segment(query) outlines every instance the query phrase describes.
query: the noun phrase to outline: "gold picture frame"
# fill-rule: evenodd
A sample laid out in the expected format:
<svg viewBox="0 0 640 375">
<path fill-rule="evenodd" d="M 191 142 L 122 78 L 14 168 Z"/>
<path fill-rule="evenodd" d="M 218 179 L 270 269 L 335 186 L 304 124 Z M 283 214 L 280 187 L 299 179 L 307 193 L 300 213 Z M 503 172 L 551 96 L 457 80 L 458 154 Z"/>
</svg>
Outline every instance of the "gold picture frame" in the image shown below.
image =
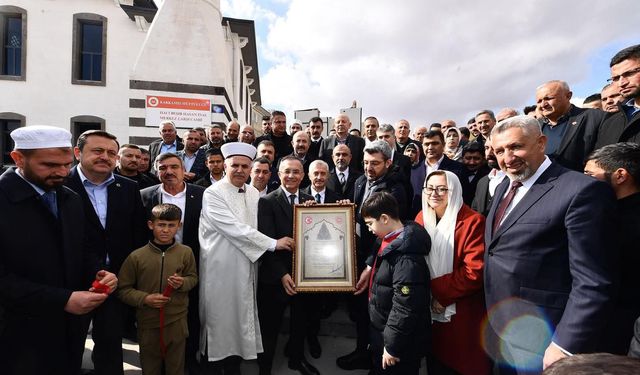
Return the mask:
<svg viewBox="0 0 640 375">
<path fill-rule="evenodd" d="M 294 206 L 294 235 L 295 247 L 293 253 L 292 277 L 295 284 L 297 292 L 354 292 L 357 280 L 357 272 L 355 238 L 355 204 L 324 204 L 311 206 L 299 205 Z"/>
</svg>

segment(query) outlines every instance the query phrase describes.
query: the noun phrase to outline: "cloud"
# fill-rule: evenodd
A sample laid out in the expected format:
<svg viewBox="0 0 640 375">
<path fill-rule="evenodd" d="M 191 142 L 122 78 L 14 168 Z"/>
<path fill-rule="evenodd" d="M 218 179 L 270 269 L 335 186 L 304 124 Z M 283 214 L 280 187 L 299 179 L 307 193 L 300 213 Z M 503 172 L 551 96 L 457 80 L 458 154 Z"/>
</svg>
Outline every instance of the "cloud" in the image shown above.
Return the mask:
<svg viewBox="0 0 640 375">
<path fill-rule="evenodd" d="M 640 3 L 620 0 L 597 2 L 542 0 L 525 2 L 502 0 L 489 3 L 470 0 L 446 1 L 407 0 L 396 2 L 377 0 L 324 1 L 290 0 L 286 11 L 276 14 L 249 0 L 229 1 L 232 7 L 257 16 L 256 23 L 268 22 L 268 34 L 257 47 L 268 68 L 260 70 L 263 107 L 284 109 L 288 113 L 301 108 L 319 108 L 324 116 L 332 116 L 356 99 L 366 115 L 374 115 L 387 123 L 406 117 L 414 126 L 452 118 L 461 124 L 479 109 L 521 108 L 531 102 L 537 85 L 552 79 L 563 79 L 573 85 L 588 79 L 591 72 L 590 57 L 607 45 L 624 40 L 640 40 L 636 17 L 623 15 L 640 14 Z M 575 93 L 585 97 L 591 93 Z"/>
</svg>

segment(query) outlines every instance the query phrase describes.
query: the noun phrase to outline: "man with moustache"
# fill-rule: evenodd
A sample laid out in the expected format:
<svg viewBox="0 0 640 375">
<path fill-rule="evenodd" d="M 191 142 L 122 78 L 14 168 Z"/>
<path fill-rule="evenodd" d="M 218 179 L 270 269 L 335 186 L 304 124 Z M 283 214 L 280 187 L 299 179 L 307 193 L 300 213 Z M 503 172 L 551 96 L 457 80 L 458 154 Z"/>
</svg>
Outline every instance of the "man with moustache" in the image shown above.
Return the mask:
<svg viewBox="0 0 640 375">
<path fill-rule="evenodd" d="M 270 160 L 264 157 L 257 157 L 252 163 L 251 172 L 250 170 L 251 185 L 257 189 L 260 197 L 266 196 L 269 193 L 278 187 L 269 184 L 271 177 L 271 164 Z"/>
<path fill-rule="evenodd" d="M 147 212 L 147 216 L 151 218 L 151 211 L 157 204 L 168 203 L 174 204 L 180 208 L 182 212 L 181 226 L 175 237 L 176 241 L 190 247 L 197 262 L 199 261 L 200 244 L 198 234 L 204 187 L 184 182 L 184 167 L 182 159 L 175 153 L 165 153 L 158 156 L 156 163 L 156 167 L 161 184 L 144 189 L 140 192 L 144 206 Z M 198 288 L 194 288 L 189 292 L 188 329 L 191 333 L 198 332 L 199 326 L 198 303 L 199 299 Z M 196 372 L 198 366 L 196 361 L 199 345 L 199 336 L 195 334 L 190 334 L 187 339 L 185 351 L 186 365 L 190 372 Z"/>
<path fill-rule="evenodd" d="M 327 187 L 338 194 L 341 199 L 353 199 L 355 181 L 363 174 L 357 170 L 350 168 L 351 154 L 351 150 L 345 145 L 337 145 L 333 150 L 332 158 L 334 162 L 335 168 L 330 173 L 327 183 Z"/>
<path fill-rule="evenodd" d="M 113 173 L 119 149 L 116 136 L 101 130 L 89 130 L 79 136 L 74 152 L 79 164 L 71 169 L 66 185 L 80 196 L 83 202 L 85 217 L 85 232 L 87 237 L 96 248 L 99 263 L 101 267 L 117 275 L 123 262 L 132 251 L 144 245 L 147 241 L 146 217 L 140 197 L 139 188 L 135 182 Z M 92 358 L 96 374 L 123 374 L 123 361 L 122 342 L 125 314 L 128 308 L 115 296 L 111 296 L 89 316 L 93 322 L 92 337 L 94 344 Z"/>
<path fill-rule="evenodd" d="M 304 171 L 304 175 L 301 182 L 300 187 L 303 189 L 307 188 L 311 183 L 308 175 L 309 171 L 309 165 L 315 160 L 314 156 L 309 154 L 310 141 L 310 137 L 307 133 L 302 131 L 298 131 L 293 135 L 292 139 L 293 153 L 289 155 L 298 158 L 303 163 Z"/>
<path fill-rule="evenodd" d="M 308 128 L 310 133 L 311 143 L 309 149 L 309 154 L 313 156 L 317 160 L 319 154 L 320 146 L 324 138 L 322 137 L 323 129 L 323 124 L 324 126 L 323 120 L 319 117 L 314 117 L 310 119 Z"/>
<path fill-rule="evenodd" d="M 640 143 L 640 44 L 624 48 L 612 58 L 610 63 L 611 75 L 610 82 L 619 92 L 622 98 L 618 105 L 620 110 L 606 119 L 600 128 L 596 145 L 596 149 L 606 145 L 621 142 L 631 142 Z"/>
<path fill-rule="evenodd" d="M 265 115 L 267 116 L 263 116 L 261 122 L 261 126 L 262 134 L 263 136 L 271 133 L 272 129 L 271 126 L 271 116 L 269 115 Z"/>
<path fill-rule="evenodd" d="M 377 140 L 377 130 L 379 126 L 379 123 L 376 117 L 370 116 L 365 118 L 363 126 L 364 130 L 364 137 L 366 145 Z"/>
<path fill-rule="evenodd" d="M 237 142 L 239 138 L 240 131 L 240 127 L 239 123 L 235 120 L 234 120 L 227 124 L 225 138 L 224 137 L 225 143 L 233 142 Z"/>
<path fill-rule="evenodd" d="M 201 268 L 199 285 L 202 298 L 200 305 L 202 324 L 199 333 L 203 339 L 200 345 L 200 350 L 206 371 L 211 374 L 240 374 L 240 359 L 255 359 L 263 350 L 262 332 L 265 328 L 261 327 L 258 316 L 257 288 L 258 260 L 267 253 L 271 254 L 274 250 L 290 252 L 293 244 L 293 239 L 286 235 L 276 240 L 258 232 L 258 208 L 259 192 L 246 182 L 256 150 L 253 146 L 243 143 L 224 144 L 221 151 L 225 157 L 225 179 L 205 191 L 201 221 L 200 242 L 202 246 L 200 261 Z"/>
<path fill-rule="evenodd" d="M 259 269 L 258 298 L 258 313 L 263 335 L 264 352 L 257 356 L 261 374 L 270 374 L 277 344 L 277 338 L 285 308 L 290 304 L 290 314 L 291 324 L 288 367 L 304 375 L 319 374 L 318 370 L 304 358 L 304 343 L 307 330 L 308 318 L 313 312 L 315 296 L 308 294 L 297 295 L 291 275 L 292 269 L 292 260 L 291 253 L 286 251 L 265 252 Z M 314 198 L 302 192 L 299 188 L 303 175 L 303 167 L 300 160 L 291 156 L 286 156 L 280 162 L 278 171 L 281 182 L 280 188 L 260 199 L 258 205 L 258 229 L 270 238 L 293 237 L 293 213 L 295 204 L 301 204 Z"/>
<path fill-rule="evenodd" d="M 287 128 L 286 123 L 286 116 L 284 112 L 276 110 L 271 113 L 271 132 L 258 138 L 254 142 L 254 146 L 258 146 L 262 141 L 267 140 L 271 141 L 275 150 L 274 159 L 274 165 L 276 165 L 281 158 L 292 153 L 293 151 L 292 143 L 292 138 L 286 131 Z"/>
<path fill-rule="evenodd" d="M 480 213 L 486 217 L 489 211 L 494 194 L 497 187 L 506 176 L 505 172 L 501 170 L 499 166 L 491 144 L 491 137 L 488 137 L 485 142 L 484 148 L 485 158 L 487 162 L 487 166 L 491 168 L 488 174 L 480 179 L 477 184 L 473 201 L 471 205 L 472 209 Z"/>
<path fill-rule="evenodd" d="M 616 252 L 609 247 L 614 235 L 613 225 L 615 201 L 613 191 L 606 184 L 552 162 L 546 154 L 546 137 L 541 131 L 537 120 L 527 116 L 517 116 L 500 122 L 491 132 L 491 142 L 499 164 L 509 177 L 498 186 L 488 215 L 485 234 L 484 279 L 486 305 L 489 309 L 488 350 L 496 362 L 504 365 L 504 373 L 530 374 L 538 373 L 555 362 L 569 355 L 597 350 L 615 293 Z M 526 334 L 549 329 L 549 335 Z"/>
<path fill-rule="evenodd" d="M 395 135 L 396 151 L 403 155 L 404 155 L 404 150 L 408 144 L 413 143 L 419 146 L 421 145 L 416 142 L 409 137 L 410 131 L 410 123 L 406 120 L 403 119 L 398 121 L 395 125 Z M 448 120 L 452 123 L 455 128 L 455 122 Z"/>
<path fill-rule="evenodd" d="M 131 144 L 123 144 L 118 151 L 116 167 L 113 173 L 116 175 L 124 176 L 137 182 L 139 190 L 157 184 L 156 179 L 151 177 L 145 173 L 140 172 L 140 166 L 142 162 L 142 151 L 139 146 Z M 147 153 L 147 159 L 148 157 L 148 151 Z"/>
<path fill-rule="evenodd" d="M 336 134 L 328 137 L 322 141 L 319 153 L 319 158 L 325 161 L 330 167 L 334 167 L 332 157 L 333 149 L 339 144 L 345 144 L 351 151 L 352 158 L 351 160 L 350 167 L 356 169 L 362 169 L 362 154 L 365 144 L 365 139 L 349 134 L 349 129 L 351 128 L 352 124 L 349 118 L 346 114 L 342 113 L 335 117 L 334 122 L 334 127 Z"/>
<path fill-rule="evenodd" d="M 205 154 L 205 162 L 208 172 L 204 177 L 195 182 L 196 185 L 206 188 L 220 181 L 224 178 L 224 161 L 222 153 L 220 149 L 214 149 L 209 149 Z"/>
<path fill-rule="evenodd" d="M 579 108 L 570 103 L 572 93 L 567 83 L 563 81 L 555 80 L 539 86 L 536 90 L 536 103 L 543 117 L 540 121 L 543 134 L 547 137 L 546 154 L 554 161 L 567 168 L 581 172 L 583 168 L 586 157 L 593 151 L 599 127 L 604 119 L 606 112 L 594 109 Z"/>
<path fill-rule="evenodd" d="M 100 306 L 108 298 L 108 294 L 95 292 L 91 285 L 95 278 L 112 292 L 117 288 L 117 279 L 113 273 L 101 269 L 93 246 L 84 236 L 85 217 L 81 198 L 63 184 L 73 160 L 70 132 L 58 127 L 35 125 L 16 129 L 10 133 L 15 148 L 10 154 L 17 167 L 7 169 L 0 179 L 0 281 L 2 285 L 0 289 L 0 367 L 5 375 L 79 375 L 86 334 L 85 315 Z"/>
<path fill-rule="evenodd" d="M 200 147 L 206 150 L 210 149 L 215 148 L 219 149 L 224 143 L 224 135 L 222 125 L 218 124 L 212 124 L 208 129 L 208 143 Z"/>
<path fill-rule="evenodd" d="M 205 155 L 206 150 L 200 148 L 201 141 L 199 132 L 194 129 L 186 130 L 183 135 L 184 149 L 175 153 L 182 158 L 185 170 L 184 177 L 185 181 L 193 183 L 206 174 L 207 170 L 205 163 L 206 160 Z"/>
<path fill-rule="evenodd" d="M 479 144 L 475 142 L 464 147 L 462 151 L 462 162 L 467 169 L 469 186 L 466 192 L 467 196 L 463 198 L 465 202 L 472 202 L 475 195 L 477 185 L 480 179 L 487 175 L 491 169 L 485 164 L 485 151 Z"/>
</svg>

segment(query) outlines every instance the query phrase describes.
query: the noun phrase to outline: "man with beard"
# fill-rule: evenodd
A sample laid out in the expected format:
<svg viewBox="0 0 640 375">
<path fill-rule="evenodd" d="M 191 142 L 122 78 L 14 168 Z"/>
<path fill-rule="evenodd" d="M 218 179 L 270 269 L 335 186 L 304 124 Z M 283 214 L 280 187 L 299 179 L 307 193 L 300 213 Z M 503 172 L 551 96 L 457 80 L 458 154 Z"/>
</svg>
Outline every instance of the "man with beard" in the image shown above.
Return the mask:
<svg viewBox="0 0 640 375">
<path fill-rule="evenodd" d="M 336 134 L 328 137 L 322 141 L 319 153 L 319 158 L 325 161 L 330 167 L 334 167 L 332 157 L 333 149 L 339 144 L 345 144 L 351 151 L 352 158 L 351 160 L 350 167 L 354 169 L 362 169 L 362 154 L 365 143 L 364 139 L 349 134 L 349 129 L 351 128 L 352 124 L 349 118 L 346 114 L 342 113 L 335 117 L 334 122 L 334 127 Z"/>
<path fill-rule="evenodd" d="M 219 149 L 224 143 L 224 136 L 222 126 L 219 124 L 212 124 L 208 130 L 208 143 L 200 148 L 207 150 L 208 149 L 215 148 Z"/>
<path fill-rule="evenodd" d="M 601 101 L 602 107 L 601 109 L 607 112 L 614 113 L 619 111 L 618 103 L 622 100 L 622 96 L 621 96 L 617 86 L 612 83 L 610 83 L 603 87 L 601 94 Z"/>
<path fill-rule="evenodd" d="M 79 375 L 86 336 L 85 315 L 98 307 L 108 298 L 108 294 L 97 292 L 91 286 L 92 280 L 97 279 L 113 293 L 117 285 L 115 274 L 100 269 L 93 245 L 84 238 L 84 215 L 82 199 L 63 184 L 73 160 L 70 132 L 61 128 L 35 125 L 16 129 L 10 134 L 15 146 L 10 155 L 17 167 L 7 169 L 0 179 L 0 289 L 0 367 L 5 375 Z"/>
<path fill-rule="evenodd" d="M 543 117 L 539 119 L 543 134 L 547 137 L 546 148 L 546 153 L 552 160 L 569 169 L 582 172 L 585 159 L 595 147 L 597 133 L 606 113 L 600 110 L 579 108 L 570 103 L 572 93 L 566 82 L 556 80 L 547 82 L 536 89 L 536 103 Z"/>
<path fill-rule="evenodd" d="M 207 170 L 205 163 L 205 154 L 206 150 L 200 148 L 201 141 L 199 132 L 193 128 L 184 132 L 183 137 L 184 145 L 184 149 L 175 153 L 182 158 L 185 170 L 184 177 L 185 181 L 190 182 L 194 182 L 206 174 Z"/>
<path fill-rule="evenodd" d="M 352 199 L 354 194 L 354 188 L 355 182 L 363 173 L 349 167 L 351 159 L 351 150 L 345 145 L 338 145 L 334 148 L 332 157 L 334 162 L 335 168 L 330 173 L 327 183 L 327 187 L 338 194 L 341 199 Z"/>
<path fill-rule="evenodd" d="M 118 155 L 118 143 L 115 136 L 102 130 L 89 130 L 79 136 L 74 152 L 79 164 L 71 169 L 66 185 L 80 196 L 83 202 L 85 217 L 85 234 L 96 248 L 99 264 L 106 269 L 117 275 L 123 262 L 132 251 L 144 245 L 147 241 L 146 219 L 140 196 L 139 188 L 136 183 L 113 173 Z M 92 358 L 96 374 L 123 374 L 123 361 L 122 342 L 125 314 L 128 308 L 115 296 L 111 296 L 89 316 L 93 322 L 92 335 L 94 346 Z"/>
<path fill-rule="evenodd" d="M 225 143 L 232 142 L 237 142 L 239 137 L 240 131 L 240 126 L 238 122 L 234 120 L 227 125 L 226 130 L 225 138 Z"/>
<path fill-rule="evenodd" d="M 600 128 L 596 145 L 596 149 L 606 145 L 621 142 L 631 142 L 640 143 L 640 44 L 623 49 L 612 58 L 610 63 L 611 75 L 610 81 L 612 86 L 618 89 L 622 99 L 619 105 L 620 111 L 607 118 Z"/>
<path fill-rule="evenodd" d="M 363 127 L 364 127 L 364 138 L 367 145 L 372 142 L 377 140 L 377 130 L 379 126 L 379 123 L 376 117 L 370 116 L 365 119 Z"/>
<path fill-rule="evenodd" d="M 633 328 L 635 320 L 640 316 L 640 287 L 637 276 L 637 266 L 640 262 L 640 253 L 637 248 L 640 241 L 640 177 L 640 146 L 636 143 L 618 143 L 612 145 L 608 145 L 593 152 L 589 157 L 585 167 L 584 173 L 609 184 L 614 191 L 617 199 L 616 227 L 618 246 L 620 257 L 620 268 L 618 272 L 620 279 L 620 287 L 612 318 L 608 320 L 608 325 L 602 340 L 601 351 L 617 354 L 626 355 L 634 332 Z"/>
<path fill-rule="evenodd" d="M 271 124 L 272 125 L 270 114 L 262 117 L 261 125 L 262 135 L 264 136 L 268 134 L 271 134 L 272 130 Z"/>
<path fill-rule="evenodd" d="M 258 146 L 264 140 L 268 140 L 272 142 L 275 151 L 274 158 L 274 165 L 276 165 L 281 158 L 292 153 L 293 151 L 292 143 L 292 138 L 286 131 L 287 127 L 286 124 L 286 116 L 284 112 L 276 110 L 272 112 L 271 119 L 271 132 L 258 138 L 254 142 L 254 146 Z"/>
<path fill-rule="evenodd" d="M 613 191 L 606 184 L 552 162 L 545 154 L 546 136 L 541 132 L 538 121 L 527 116 L 517 116 L 500 122 L 492 131 L 490 139 L 499 164 L 509 177 L 498 186 L 487 220 L 485 235 L 484 276 L 486 306 L 490 307 L 487 349 L 497 363 L 503 364 L 507 373 L 538 373 L 558 360 L 575 353 L 587 353 L 597 350 L 615 292 L 615 262 L 617 255 L 609 246 L 615 234 L 613 227 L 615 202 Z M 525 334 L 547 328 L 550 334 Z"/>
<path fill-rule="evenodd" d="M 118 151 L 116 167 L 114 171 L 114 174 L 126 177 L 135 181 L 138 183 L 138 188 L 141 189 L 157 184 L 156 180 L 145 173 L 139 171 L 142 161 L 143 153 L 139 146 L 131 144 L 123 144 Z M 149 154 L 147 152 L 147 159 Z"/>
<path fill-rule="evenodd" d="M 505 172 L 501 170 L 499 166 L 491 144 L 491 137 L 488 137 L 485 142 L 484 148 L 485 158 L 490 169 L 489 173 L 478 181 L 475 192 L 471 208 L 480 213 L 486 217 L 489 211 L 494 194 L 497 187 L 506 176 Z"/>
</svg>

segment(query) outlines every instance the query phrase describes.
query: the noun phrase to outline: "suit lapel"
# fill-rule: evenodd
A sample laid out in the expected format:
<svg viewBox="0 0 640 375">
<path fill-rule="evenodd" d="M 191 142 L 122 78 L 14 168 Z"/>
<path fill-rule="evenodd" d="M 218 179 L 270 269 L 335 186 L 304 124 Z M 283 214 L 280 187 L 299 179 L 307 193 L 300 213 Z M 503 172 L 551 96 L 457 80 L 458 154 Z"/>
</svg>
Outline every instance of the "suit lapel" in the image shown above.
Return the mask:
<svg viewBox="0 0 640 375">
<path fill-rule="evenodd" d="M 195 196 L 192 189 L 189 184 L 186 184 L 185 201 L 185 208 L 184 221 L 183 225 L 185 229 L 183 229 L 183 234 L 186 228 L 190 228 L 193 224 L 193 215 L 197 209 L 196 205 Z"/>
<path fill-rule="evenodd" d="M 92 225 L 102 228 L 102 224 L 101 224 L 89 197 L 77 171 L 77 166 L 73 169 L 73 174 L 70 182 L 75 185 L 75 189 L 76 193 L 80 195 L 84 203 L 83 205 L 85 210 L 85 217 L 90 221 Z"/>
<path fill-rule="evenodd" d="M 489 212 L 487 218 L 488 218 L 486 226 L 488 229 L 486 232 L 486 237 L 491 238 L 491 242 L 496 237 L 492 235 L 494 231 L 493 228 L 493 224 L 495 216 L 495 212 L 499 203 L 506 192 L 510 184 L 510 180 L 506 177 L 496 188 Z"/>
<path fill-rule="evenodd" d="M 107 188 L 107 213 L 106 228 L 104 229 L 110 228 L 114 225 L 113 221 L 119 219 L 120 219 L 115 210 L 116 210 L 119 205 L 124 203 L 119 201 L 119 198 L 121 195 L 122 186 L 116 178 Z"/>
<path fill-rule="evenodd" d="M 276 196 L 277 201 L 281 208 L 284 214 L 291 223 L 293 219 L 293 210 L 286 195 L 283 190 L 279 188 L 277 191 Z"/>
<path fill-rule="evenodd" d="M 556 154 L 559 155 L 563 152 L 577 134 L 579 129 L 583 126 L 583 122 L 585 121 L 585 116 L 572 116 L 568 118 L 567 123 L 567 128 L 564 136 Z"/>
</svg>

